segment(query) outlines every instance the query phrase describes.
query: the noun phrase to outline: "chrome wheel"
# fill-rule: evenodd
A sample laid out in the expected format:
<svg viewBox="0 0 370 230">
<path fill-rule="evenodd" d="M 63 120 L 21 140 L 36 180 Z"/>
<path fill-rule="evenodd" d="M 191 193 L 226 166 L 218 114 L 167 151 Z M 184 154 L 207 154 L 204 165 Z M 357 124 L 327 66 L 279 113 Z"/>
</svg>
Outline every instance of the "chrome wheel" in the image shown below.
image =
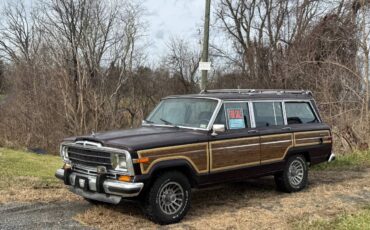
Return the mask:
<svg viewBox="0 0 370 230">
<path fill-rule="evenodd" d="M 183 205 L 184 200 L 185 196 L 184 191 L 182 187 L 179 183 L 175 182 L 168 182 L 160 189 L 159 194 L 158 200 L 159 202 L 159 206 L 162 212 L 166 213 L 164 214 L 172 215 L 176 213 L 180 210 Z"/>
<path fill-rule="evenodd" d="M 288 177 L 291 185 L 296 186 L 300 185 L 304 177 L 304 167 L 303 162 L 297 159 L 293 161 L 292 161 L 289 167 Z"/>
</svg>

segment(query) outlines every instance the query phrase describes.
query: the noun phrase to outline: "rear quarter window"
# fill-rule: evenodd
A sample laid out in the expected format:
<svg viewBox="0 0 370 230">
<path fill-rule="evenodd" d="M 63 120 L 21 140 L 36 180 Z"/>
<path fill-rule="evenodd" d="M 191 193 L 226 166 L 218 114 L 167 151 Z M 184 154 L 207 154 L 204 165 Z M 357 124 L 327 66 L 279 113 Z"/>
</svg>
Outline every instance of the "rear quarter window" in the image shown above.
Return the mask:
<svg viewBox="0 0 370 230">
<path fill-rule="evenodd" d="M 302 124 L 313 123 L 317 123 L 319 122 L 315 114 L 314 113 L 310 103 L 306 102 L 286 102 L 285 105 L 287 120 L 288 124 Z"/>
</svg>

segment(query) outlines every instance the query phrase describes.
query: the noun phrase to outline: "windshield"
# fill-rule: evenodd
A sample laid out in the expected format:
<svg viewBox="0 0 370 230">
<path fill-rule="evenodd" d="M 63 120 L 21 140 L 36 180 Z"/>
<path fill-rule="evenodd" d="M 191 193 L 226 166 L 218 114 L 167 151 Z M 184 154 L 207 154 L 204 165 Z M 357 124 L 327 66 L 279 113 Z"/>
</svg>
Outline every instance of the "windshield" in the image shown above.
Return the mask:
<svg viewBox="0 0 370 230">
<path fill-rule="evenodd" d="M 207 128 L 211 118 L 218 103 L 216 100 L 207 99 L 189 98 L 172 98 L 163 100 L 154 110 L 145 121 L 148 123 L 169 125 L 178 126 L 182 126 L 196 128 L 201 128 L 205 129 Z"/>
</svg>

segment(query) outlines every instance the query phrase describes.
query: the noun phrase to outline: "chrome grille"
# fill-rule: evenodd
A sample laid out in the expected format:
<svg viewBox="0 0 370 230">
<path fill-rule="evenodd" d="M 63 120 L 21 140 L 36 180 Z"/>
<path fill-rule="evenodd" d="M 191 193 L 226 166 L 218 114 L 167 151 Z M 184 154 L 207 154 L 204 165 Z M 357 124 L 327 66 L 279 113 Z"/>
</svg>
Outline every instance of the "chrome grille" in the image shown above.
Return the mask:
<svg viewBox="0 0 370 230">
<path fill-rule="evenodd" d="M 98 175 L 97 170 L 96 168 L 87 166 L 78 165 L 74 165 L 73 167 L 73 171 L 83 174 L 89 175 L 90 176 L 94 176 L 96 177 Z M 105 175 L 109 178 L 113 179 L 117 179 L 117 178 L 116 174 L 110 173 L 109 172 Z"/>
<path fill-rule="evenodd" d="M 80 148 L 74 147 L 68 147 L 67 151 L 68 153 L 69 158 L 72 163 L 73 164 L 77 164 L 95 167 L 98 166 L 106 166 L 108 170 L 112 168 L 111 159 L 110 153 L 94 150 Z"/>
</svg>

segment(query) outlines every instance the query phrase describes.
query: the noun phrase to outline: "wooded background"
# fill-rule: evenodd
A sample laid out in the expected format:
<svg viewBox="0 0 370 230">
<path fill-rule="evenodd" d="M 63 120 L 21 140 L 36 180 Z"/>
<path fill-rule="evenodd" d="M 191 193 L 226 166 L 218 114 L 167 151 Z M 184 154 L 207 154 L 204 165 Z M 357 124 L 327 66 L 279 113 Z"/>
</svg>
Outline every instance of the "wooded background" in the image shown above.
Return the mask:
<svg viewBox="0 0 370 230">
<path fill-rule="evenodd" d="M 2 5 L 0 25 L 0 146 L 15 147 L 41 148 L 57 154 L 59 142 L 65 137 L 106 130 L 140 126 L 142 120 L 162 97 L 173 94 L 198 93 L 200 80 L 198 67 L 201 51 L 189 41 L 174 37 L 167 42 L 167 49 L 156 64 L 150 64 L 144 39 L 146 32 L 145 8 L 138 1 L 70 0 L 36 0 L 32 7 L 26 7 L 22 1 L 9 2 Z M 212 7 L 211 48 L 210 53 L 213 69 L 209 76 L 209 88 L 256 88 L 307 89 L 313 92 L 324 120 L 333 127 L 336 152 L 348 152 L 357 149 L 367 149 L 370 138 L 369 93 L 369 47 L 370 20 L 369 1 L 365 0 L 213 0 Z"/>
</svg>

